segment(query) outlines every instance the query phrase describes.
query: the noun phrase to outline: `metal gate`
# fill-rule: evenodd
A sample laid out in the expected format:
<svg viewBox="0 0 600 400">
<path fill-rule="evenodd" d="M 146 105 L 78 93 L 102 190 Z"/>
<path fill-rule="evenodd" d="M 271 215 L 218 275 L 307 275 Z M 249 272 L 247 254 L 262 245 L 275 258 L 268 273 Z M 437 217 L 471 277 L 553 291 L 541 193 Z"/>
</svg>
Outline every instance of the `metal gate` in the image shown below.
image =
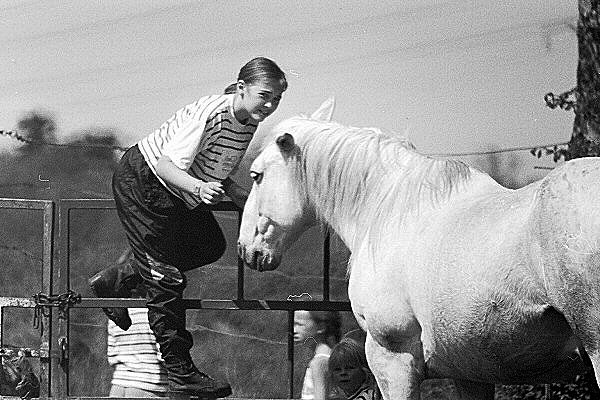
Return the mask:
<svg viewBox="0 0 600 400">
<path fill-rule="evenodd" d="M 41 293 L 32 298 L 0 297 L 0 349 L 4 349 L 5 308 L 10 307 L 31 308 L 35 309 L 36 322 L 41 326 L 41 342 L 39 350 L 33 352 L 40 362 L 40 398 L 66 399 L 71 398 L 69 391 L 69 309 L 75 308 L 126 307 L 145 307 L 144 299 L 128 299 L 84 298 L 70 290 L 70 251 L 71 211 L 77 209 L 90 210 L 115 209 L 114 201 L 107 199 L 65 199 L 56 201 L 46 200 L 0 199 L 0 209 L 17 209 L 38 210 L 43 212 L 43 236 Z M 350 311 L 350 303 L 341 301 L 330 301 L 330 240 L 327 235 L 324 239 L 323 274 L 323 301 L 299 301 L 248 299 L 244 298 L 244 265 L 238 258 L 237 275 L 237 293 L 234 299 L 185 299 L 185 309 L 222 310 L 267 310 L 287 312 L 287 338 L 288 398 L 292 398 L 294 390 L 294 357 L 293 324 L 294 310 L 327 310 Z M 241 210 L 228 200 L 207 208 L 213 211 L 232 212 L 237 214 L 238 226 L 241 219 Z M 5 356 L 4 352 L 0 352 L 0 356 Z"/>
</svg>

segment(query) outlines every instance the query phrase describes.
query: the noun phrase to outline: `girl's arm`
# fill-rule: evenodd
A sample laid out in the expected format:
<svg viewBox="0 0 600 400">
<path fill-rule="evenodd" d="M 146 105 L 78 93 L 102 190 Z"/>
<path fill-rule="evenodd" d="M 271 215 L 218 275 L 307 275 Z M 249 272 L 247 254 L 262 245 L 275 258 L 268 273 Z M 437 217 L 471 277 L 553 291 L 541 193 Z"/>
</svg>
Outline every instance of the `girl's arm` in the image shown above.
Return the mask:
<svg viewBox="0 0 600 400">
<path fill-rule="evenodd" d="M 313 376 L 314 393 L 314 400 L 327 400 L 329 391 L 329 382 L 328 359 L 325 357 L 316 357 L 311 362 L 311 368 L 313 371 L 312 378 Z"/>
<path fill-rule="evenodd" d="M 243 209 L 249 194 L 249 192 L 240 186 L 234 181 L 228 177 L 222 182 L 225 192 L 233 201 L 239 208 Z"/>
<path fill-rule="evenodd" d="M 220 182 L 204 182 L 193 177 L 186 172 L 175 165 L 168 156 L 163 156 L 157 161 L 156 168 L 156 172 L 159 177 L 169 184 L 179 189 L 199 197 L 205 204 L 214 204 L 221 201 L 225 193 Z"/>
</svg>

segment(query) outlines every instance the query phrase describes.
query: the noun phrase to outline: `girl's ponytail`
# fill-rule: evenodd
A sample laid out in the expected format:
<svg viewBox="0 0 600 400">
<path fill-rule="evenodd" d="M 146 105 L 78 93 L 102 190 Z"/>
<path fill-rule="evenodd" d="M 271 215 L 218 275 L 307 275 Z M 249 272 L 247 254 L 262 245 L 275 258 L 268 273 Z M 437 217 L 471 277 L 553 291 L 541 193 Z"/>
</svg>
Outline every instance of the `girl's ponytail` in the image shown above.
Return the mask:
<svg viewBox="0 0 600 400">
<path fill-rule="evenodd" d="M 225 88 L 224 93 L 225 94 L 232 94 L 236 93 L 237 87 L 237 82 L 235 82 L 230 84 Z"/>
</svg>

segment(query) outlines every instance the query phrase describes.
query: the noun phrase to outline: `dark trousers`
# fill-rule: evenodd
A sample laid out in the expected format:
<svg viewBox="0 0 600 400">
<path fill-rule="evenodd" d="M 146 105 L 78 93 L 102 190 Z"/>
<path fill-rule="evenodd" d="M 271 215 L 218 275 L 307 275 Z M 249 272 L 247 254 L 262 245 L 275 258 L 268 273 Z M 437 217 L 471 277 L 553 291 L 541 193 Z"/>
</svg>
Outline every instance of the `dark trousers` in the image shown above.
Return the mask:
<svg viewBox="0 0 600 400">
<path fill-rule="evenodd" d="M 222 256 L 226 246 L 225 238 L 218 224 L 210 211 L 197 208 L 193 210 L 188 209 L 180 199 L 170 193 L 158 180 L 146 163 L 138 147 L 133 145 L 123 156 L 113 176 L 112 186 L 118 215 L 123 225 L 135 259 L 133 265 L 135 270 L 141 277 L 147 292 L 147 301 L 149 324 L 155 335 L 169 373 L 186 374 L 192 371 L 181 371 L 181 365 L 188 365 L 193 368 L 189 352 L 193 344 L 192 336 L 185 326 L 185 310 L 182 306 L 183 292 L 187 283 L 184 272 L 216 261 Z"/>
</svg>

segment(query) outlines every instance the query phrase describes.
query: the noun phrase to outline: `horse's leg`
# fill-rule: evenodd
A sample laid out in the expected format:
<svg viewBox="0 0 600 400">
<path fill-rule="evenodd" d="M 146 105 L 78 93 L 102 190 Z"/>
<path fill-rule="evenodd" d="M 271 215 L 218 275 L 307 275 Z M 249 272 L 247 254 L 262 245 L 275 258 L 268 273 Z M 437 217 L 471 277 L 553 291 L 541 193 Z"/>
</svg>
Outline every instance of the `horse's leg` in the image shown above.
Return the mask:
<svg viewBox="0 0 600 400">
<path fill-rule="evenodd" d="M 371 369 L 376 378 L 379 387 L 385 400 L 420 400 L 420 385 L 423 379 L 424 363 L 422 355 L 420 338 L 416 336 L 406 340 L 402 344 L 395 346 L 394 352 L 382 346 L 373 339 L 368 331 L 365 348 L 368 362 Z"/>
<path fill-rule="evenodd" d="M 458 397 L 457 398 L 461 400 L 493 400 L 495 393 L 495 385 L 493 384 L 459 380 L 454 381 Z"/>
</svg>

